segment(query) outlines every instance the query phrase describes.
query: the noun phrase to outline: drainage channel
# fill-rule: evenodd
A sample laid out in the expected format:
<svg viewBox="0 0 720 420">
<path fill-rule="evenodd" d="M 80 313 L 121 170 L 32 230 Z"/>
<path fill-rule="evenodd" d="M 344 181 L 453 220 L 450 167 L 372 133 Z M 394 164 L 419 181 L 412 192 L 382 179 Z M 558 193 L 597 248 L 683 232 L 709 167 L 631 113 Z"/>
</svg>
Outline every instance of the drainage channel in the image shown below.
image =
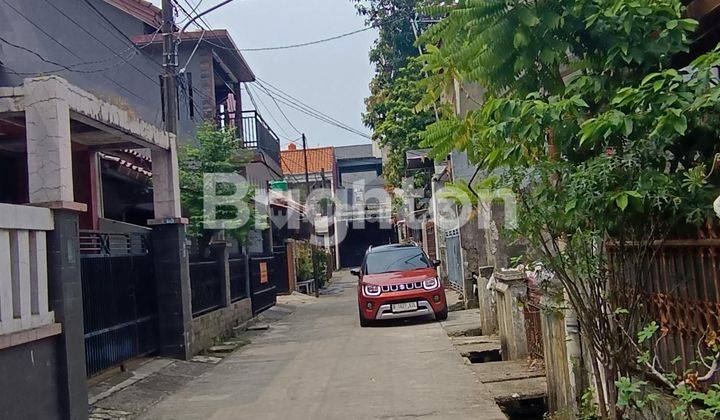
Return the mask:
<svg viewBox="0 0 720 420">
<path fill-rule="evenodd" d="M 497 362 L 502 361 L 501 353 L 499 349 L 492 349 L 494 350 L 478 351 L 472 351 L 468 352 L 465 356 L 472 364 L 479 363 Z"/>
<path fill-rule="evenodd" d="M 497 403 L 503 413 L 511 420 L 539 420 L 546 419 L 547 405 L 544 397 L 499 402 Z"/>
</svg>

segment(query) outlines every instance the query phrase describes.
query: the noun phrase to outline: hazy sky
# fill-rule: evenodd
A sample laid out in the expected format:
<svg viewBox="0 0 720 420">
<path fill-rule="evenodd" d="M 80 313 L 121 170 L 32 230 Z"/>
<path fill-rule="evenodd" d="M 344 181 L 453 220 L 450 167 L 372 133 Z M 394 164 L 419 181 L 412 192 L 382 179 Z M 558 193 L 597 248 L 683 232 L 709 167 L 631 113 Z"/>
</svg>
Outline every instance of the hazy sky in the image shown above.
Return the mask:
<svg viewBox="0 0 720 420">
<path fill-rule="evenodd" d="M 369 50 L 378 33 L 374 29 L 321 44 L 286 50 L 254 52 L 246 51 L 243 55 L 257 76 L 337 120 L 368 134 L 369 130 L 361 123 L 361 114 L 364 109 L 364 99 L 369 93 L 368 84 L 374 72 L 368 58 Z M 240 49 L 270 47 L 301 43 L 329 37 L 363 28 L 365 20 L 356 13 L 351 0 L 237 0 L 206 16 L 206 21 L 216 29 L 227 28 Z M 280 104 L 292 123 L 307 134 L 309 145 L 341 145 L 369 143 L 367 139 L 327 124 Z M 284 119 L 271 100 L 257 87 L 251 87 L 277 121 L 276 123 L 260 103 L 260 110 L 266 120 L 280 136 L 295 139 L 299 136 Z M 205 10 L 220 0 L 203 0 L 199 10 Z M 189 0 L 194 6 L 200 0 Z M 252 106 L 246 100 L 243 107 Z M 283 148 L 289 142 L 283 138 Z M 152 0 L 157 5 L 162 0 Z"/>
</svg>

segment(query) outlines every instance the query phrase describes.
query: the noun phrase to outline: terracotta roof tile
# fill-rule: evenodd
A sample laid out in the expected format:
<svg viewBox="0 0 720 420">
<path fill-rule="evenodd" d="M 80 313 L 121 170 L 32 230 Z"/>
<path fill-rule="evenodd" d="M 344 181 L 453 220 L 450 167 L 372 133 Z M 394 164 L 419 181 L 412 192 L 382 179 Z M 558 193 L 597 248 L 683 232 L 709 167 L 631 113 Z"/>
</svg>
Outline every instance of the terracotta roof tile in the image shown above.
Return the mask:
<svg viewBox="0 0 720 420">
<path fill-rule="evenodd" d="M 335 168 L 335 159 L 333 147 L 324 147 L 320 148 L 307 148 L 308 173 L 320 173 L 323 169 L 326 174 L 333 173 Z M 288 174 L 304 174 L 305 170 L 303 151 L 302 149 L 295 150 L 281 150 L 281 160 L 283 173 Z"/>
</svg>

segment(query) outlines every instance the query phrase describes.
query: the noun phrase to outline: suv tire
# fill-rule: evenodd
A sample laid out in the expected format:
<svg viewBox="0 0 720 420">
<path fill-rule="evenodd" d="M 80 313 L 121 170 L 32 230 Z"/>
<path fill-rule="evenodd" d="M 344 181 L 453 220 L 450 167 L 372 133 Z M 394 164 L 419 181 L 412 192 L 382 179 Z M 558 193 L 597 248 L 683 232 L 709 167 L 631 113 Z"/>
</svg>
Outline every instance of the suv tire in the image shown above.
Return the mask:
<svg viewBox="0 0 720 420">
<path fill-rule="evenodd" d="M 359 314 L 360 326 L 363 327 L 363 328 L 372 326 L 372 321 L 370 320 L 365 319 L 363 315 L 361 310 L 359 308 Z"/>
<path fill-rule="evenodd" d="M 438 321 L 443 321 L 447 320 L 448 314 L 448 310 L 447 305 L 445 308 L 440 311 L 435 313 L 435 319 Z"/>
</svg>

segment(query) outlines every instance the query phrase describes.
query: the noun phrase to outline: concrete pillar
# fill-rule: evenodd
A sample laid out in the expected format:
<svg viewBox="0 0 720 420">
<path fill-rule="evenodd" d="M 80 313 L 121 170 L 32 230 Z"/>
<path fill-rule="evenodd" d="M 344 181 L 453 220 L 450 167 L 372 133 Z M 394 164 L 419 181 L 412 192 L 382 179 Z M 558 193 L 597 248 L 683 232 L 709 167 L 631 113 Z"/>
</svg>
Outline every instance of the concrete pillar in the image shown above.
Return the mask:
<svg viewBox="0 0 720 420">
<path fill-rule="evenodd" d="M 230 306 L 232 302 L 230 278 L 229 253 L 230 244 L 227 242 L 215 242 L 210 245 L 212 254 L 218 265 L 218 270 L 220 271 L 221 283 L 221 298 L 224 306 L 226 307 Z"/>
<path fill-rule="evenodd" d="M 541 324 L 547 385 L 547 398 L 549 413 L 558 411 L 575 412 L 575 402 L 573 394 L 566 339 L 565 320 L 564 309 L 559 306 L 556 299 L 543 296 L 542 301 L 542 308 L 548 308 L 541 311 Z"/>
<path fill-rule="evenodd" d="M 73 202 L 73 182 L 70 119 L 70 112 L 64 87 L 54 78 L 46 79 L 27 79 L 24 84 L 28 172 L 29 201 L 36 204 L 49 203 Z"/>
<path fill-rule="evenodd" d="M 181 205 L 179 181 L 179 169 L 176 142 L 175 138 L 171 136 L 169 150 L 153 149 L 151 153 L 152 160 L 154 208 L 155 216 L 155 220 L 164 220 L 165 223 L 177 223 L 181 217 Z"/>
<path fill-rule="evenodd" d="M 49 306 L 54 311 L 56 321 L 62 324 L 62 333 L 59 339 L 60 350 L 58 368 L 64 413 L 63 418 L 74 419 L 85 419 L 88 415 L 88 396 L 85 357 L 82 289 L 79 244 L 79 227 L 78 214 L 75 210 L 54 209 L 54 230 L 47 233 Z"/>
<path fill-rule="evenodd" d="M 158 319 L 160 342 L 160 354 L 165 356 L 188 360 L 191 356 L 190 340 L 192 329 L 191 291 L 185 225 L 180 223 L 160 224 L 153 225 L 152 239 L 157 291 Z"/>
<path fill-rule="evenodd" d="M 49 308 L 54 312 L 56 321 L 62 325 L 62 332 L 58 340 L 59 345 L 58 360 L 59 392 L 63 409 L 59 417 L 71 419 L 85 419 L 88 415 L 88 399 L 85 357 L 83 309 L 80 256 L 79 249 L 79 222 L 78 213 L 88 210 L 86 205 L 74 202 L 70 120 L 70 113 L 66 89 L 56 77 L 28 80 L 24 83 L 28 173 L 28 195 L 30 204 L 53 209 L 54 230 L 47 232 Z"/>
<path fill-rule="evenodd" d="M 175 137 L 170 137 L 169 150 L 152 149 L 152 158 L 154 206 L 155 218 L 147 222 L 153 228 L 152 237 L 156 282 L 158 293 L 158 319 L 160 334 L 160 351 L 162 355 L 186 360 L 191 357 L 190 340 L 192 325 L 191 290 L 186 232 L 187 219 L 182 218 L 179 182 L 179 170 Z"/>
<path fill-rule="evenodd" d="M 497 313 L 503 360 L 515 360 L 527 357 L 528 353 L 524 311 L 520 301 L 527 296 L 527 281 L 524 272 L 515 270 L 500 270 L 494 274 L 496 281 L 494 288 L 497 292 Z"/>
<path fill-rule="evenodd" d="M 491 335 L 498 333 L 498 326 L 496 302 L 493 290 L 488 290 L 487 286 L 490 278 L 494 270 L 494 266 L 483 266 L 478 269 L 479 272 L 476 281 L 476 285 L 478 292 L 478 304 L 480 312 L 480 324 L 483 335 Z"/>
</svg>

